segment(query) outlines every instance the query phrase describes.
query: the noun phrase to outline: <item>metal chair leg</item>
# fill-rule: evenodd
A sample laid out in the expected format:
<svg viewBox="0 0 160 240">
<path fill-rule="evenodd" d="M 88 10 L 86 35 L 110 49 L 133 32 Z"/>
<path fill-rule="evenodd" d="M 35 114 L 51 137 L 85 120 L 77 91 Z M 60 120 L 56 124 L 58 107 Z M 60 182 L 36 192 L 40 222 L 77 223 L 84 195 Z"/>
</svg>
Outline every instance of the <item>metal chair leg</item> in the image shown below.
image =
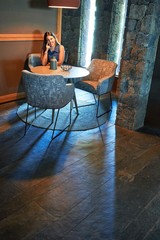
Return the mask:
<svg viewBox="0 0 160 240">
<path fill-rule="evenodd" d="M 52 135 L 52 139 L 56 138 L 54 136 L 54 134 L 57 122 L 57 121 L 59 115 L 59 111 L 61 110 L 58 109 L 55 121 Z M 53 108 L 52 113 L 52 124 L 54 120 L 54 112 L 55 110 Z"/>
<path fill-rule="evenodd" d="M 58 109 L 55 121 L 52 135 L 52 141 L 54 139 L 64 132 L 71 124 L 71 119 L 72 107 L 74 107 L 70 105 L 70 116 L 69 123 L 63 130 L 59 130 L 61 131 L 56 135 L 54 137 L 54 131 L 55 133 L 57 123 L 60 110 L 61 109 Z M 54 115 L 52 111 L 52 116 L 53 116 L 52 121 L 52 123 L 54 119 Z M 70 104 L 74 104 L 72 103 L 70 102 Z"/>
<path fill-rule="evenodd" d="M 36 108 L 35 106 L 35 119 L 37 117 Z"/>
<path fill-rule="evenodd" d="M 71 118 L 73 106 L 73 102 L 71 100 L 70 105 L 70 124 L 68 125 L 71 125 L 71 121 L 72 119 Z"/>
<path fill-rule="evenodd" d="M 98 95 L 98 102 L 97 106 L 96 117 L 98 118 L 111 111 L 112 109 L 112 99 L 111 92 L 106 93 L 104 94 L 109 94 L 110 104 L 110 109 L 106 111 L 101 114 L 98 115 L 100 102 L 100 96 L 101 96 L 103 95 Z"/>
<path fill-rule="evenodd" d="M 31 106 L 27 103 L 26 117 L 25 124 L 25 131 L 24 135 L 26 135 L 27 131 L 29 130 L 30 126 L 32 126 L 33 123 L 35 119 L 41 115 L 45 110 L 46 112 L 46 109 L 44 109 L 38 116 L 37 114 L 36 107 L 33 107 Z M 33 113 L 34 117 L 32 121 L 33 122 L 28 123 L 29 109 L 30 107 L 34 108 L 34 112 Z M 28 124 L 29 126 L 27 130 L 27 128 Z"/>
<path fill-rule="evenodd" d="M 112 110 L 112 96 L 111 92 L 109 92 L 110 96 L 110 110 Z"/>
<path fill-rule="evenodd" d="M 26 116 L 25 127 L 25 131 L 24 135 L 26 135 L 28 122 L 28 116 L 29 108 L 29 104 L 27 104 L 27 111 Z"/>
<path fill-rule="evenodd" d="M 74 95 L 73 99 L 74 101 L 77 114 L 78 116 L 79 114 L 78 107 L 77 103 L 76 94 L 75 92 Z"/>
</svg>

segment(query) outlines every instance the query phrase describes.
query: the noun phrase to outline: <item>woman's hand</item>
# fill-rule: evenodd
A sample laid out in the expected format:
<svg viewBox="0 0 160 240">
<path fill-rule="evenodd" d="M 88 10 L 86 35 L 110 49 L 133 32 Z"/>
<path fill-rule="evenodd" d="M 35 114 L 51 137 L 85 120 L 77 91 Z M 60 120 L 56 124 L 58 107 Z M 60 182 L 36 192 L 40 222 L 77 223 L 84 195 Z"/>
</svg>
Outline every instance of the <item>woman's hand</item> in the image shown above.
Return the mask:
<svg viewBox="0 0 160 240">
<path fill-rule="evenodd" d="M 48 61 L 48 52 L 50 48 L 50 46 L 49 42 L 47 42 L 46 47 L 44 53 L 42 50 L 41 55 L 41 61 L 42 65 L 45 65 L 43 66 L 47 65 Z"/>
<path fill-rule="evenodd" d="M 50 48 L 50 46 L 49 42 L 47 42 L 46 47 L 46 49 L 47 53 Z"/>
</svg>

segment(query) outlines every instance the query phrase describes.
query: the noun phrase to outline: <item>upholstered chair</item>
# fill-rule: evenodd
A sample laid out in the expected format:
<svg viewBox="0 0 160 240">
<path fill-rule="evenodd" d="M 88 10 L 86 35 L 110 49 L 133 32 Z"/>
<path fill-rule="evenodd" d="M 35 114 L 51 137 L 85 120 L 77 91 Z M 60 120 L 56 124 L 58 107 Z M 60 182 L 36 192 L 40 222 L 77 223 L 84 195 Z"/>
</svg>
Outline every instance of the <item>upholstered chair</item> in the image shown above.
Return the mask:
<svg viewBox="0 0 160 240">
<path fill-rule="evenodd" d="M 39 53 L 32 53 L 28 55 L 28 66 L 31 72 L 31 68 L 33 67 L 42 65 L 41 62 L 41 54 Z"/>
<path fill-rule="evenodd" d="M 96 95 L 98 96 L 97 107 L 96 116 L 99 117 L 112 110 L 112 99 L 111 92 L 112 90 L 115 77 L 117 64 L 114 62 L 106 60 L 100 59 L 92 59 L 92 60 L 88 68 L 88 69 L 90 73 L 87 77 L 83 78 L 82 81 L 78 81 L 75 85 L 75 87 L 86 91 L 92 93 L 93 93 L 93 95 L 96 102 L 95 94 Z M 110 108 L 106 111 L 101 114 L 99 114 L 100 97 L 105 94 L 109 94 L 110 104 Z"/>
<path fill-rule="evenodd" d="M 71 123 L 72 101 L 74 97 L 74 85 L 71 83 L 66 83 L 66 81 L 63 77 L 63 76 L 58 75 L 52 76 L 54 75 L 49 75 L 37 74 L 30 72 L 26 70 L 22 70 L 22 77 L 24 84 L 26 96 L 27 106 L 25 133 L 26 135 L 27 126 L 27 122 L 29 110 L 29 106 L 35 107 L 35 111 L 38 108 L 46 110 L 47 109 L 52 109 L 52 116 L 51 123 L 52 125 L 54 121 L 54 124 L 52 138 L 53 139 L 62 133 L 65 129 L 69 127 Z M 55 130 L 58 119 L 60 109 L 67 105 L 69 102 L 70 104 L 69 112 L 70 114 L 69 124 L 60 132 L 55 136 L 54 135 Z M 35 118 L 37 117 L 35 112 Z M 56 108 L 57 110 L 55 114 L 55 112 Z M 55 122 L 54 120 L 55 117 Z"/>
</svg>

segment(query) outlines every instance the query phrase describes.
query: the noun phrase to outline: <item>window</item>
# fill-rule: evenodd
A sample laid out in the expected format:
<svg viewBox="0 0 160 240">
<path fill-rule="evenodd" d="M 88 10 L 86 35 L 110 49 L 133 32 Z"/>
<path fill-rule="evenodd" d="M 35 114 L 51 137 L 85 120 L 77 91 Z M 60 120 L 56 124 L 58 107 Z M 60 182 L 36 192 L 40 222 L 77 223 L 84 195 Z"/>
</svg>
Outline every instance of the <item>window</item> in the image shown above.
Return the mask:
<svg viewBox="0 0 160 240">
<path fill-rule="evenodd" d="M 96 0 L 82 0 L 81 5 L 82 3 L 81 12 L 82 10 L 81 15 L 84 17 L 82 18 L 81 19 L 80 33 L 79 46 L 79 53 L 78 62 L 80 66 L 86 67 L 90 64 L 92 52 L 93 40 L 94 33 L 95 19 L 96 4 Z"/>
<path fill-rule="evenodd" d="M 105 28 L 109 28 L 109 31 L 106 36 L 101 39 L 107 50 L 105 53 L 104 47 L 103 49 L 98 48 L 100 57 L 104 58 L 106 54 L 106 59 L 116 62 L 118 65 L 116 74 L 118 75 L 119 73 L 121 57 L 124 31 L 125 27 L 126 13 L 127 8 L 128 0 L 123 0 L 119 2 L 119 0 L 114 0 L 110 5 L 112 8 L 110 14 L 107 13 L 106 9 L 104 9 L 105 13 L 105 22 L 109 21 L 110 25 L 104 24 L 103 28 L 101 32 L 105 31 Z M 91 60 L 92 53 L 93 47 L 93 41 L 95 24 L 96 18 L 95 19 L 96 8 L 96 0 L 81 0 L 81 16 L 80 33 L 79 42 L 78 63 L 79 65 L 87 68 Z M 103 7 L 102 10 L 103 12 Z M 96 38 L 96 33 L 95 36 Z M 95 55 L 96 57 L 96 52 Z"/>
</svg>

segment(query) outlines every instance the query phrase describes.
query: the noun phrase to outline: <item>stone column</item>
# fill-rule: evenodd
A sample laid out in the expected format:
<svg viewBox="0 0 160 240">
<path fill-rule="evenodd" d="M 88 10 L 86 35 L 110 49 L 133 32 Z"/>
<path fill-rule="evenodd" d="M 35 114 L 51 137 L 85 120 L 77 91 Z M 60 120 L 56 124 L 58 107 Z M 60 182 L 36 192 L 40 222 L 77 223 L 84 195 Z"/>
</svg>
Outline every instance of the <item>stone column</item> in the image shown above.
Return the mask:
<svg viewBox="0 0 160 240">
<path fill-rule="evenodd" d="M 78 55 L 78 65 L 83 66 L 85 66 L 85 57 L 84 57 L 87 53 L 87 48 L 86 44 L 88 39 L 87 40 L 88 34 L 89 23 L 90 5 L 90 0 L 81 0 L 81 11 L 80 28 L 79 42 Z"/>
<path fill-rule="evenodd" d="M 126 8 L 128 0 L 114 0 L 113 3 L 111 18 L 111 22 L 109 34 L 108 48 L 107 50 L 108 60 L 110 60 L 115 62 L 118 64 L 120 63 L 122 51 L 123 40 L 125 23 L 126 19 Z"/>
<path fill-rule="evenodd" d="M 148 101 L 148 97 L 151 83 L 155 59 L 158 41 L 159 32 L 159 25 L 157 21 L 158 11 L 159 5 L 158 0 L 129 0 L 128 2 L 127 21 L 125 33 L 122 58 L 121 64 L 120 75 L 120 90 L 117 113 L 117 117 L 116 124 L 120 126 L 128 129 L 135 130 L 143 126 L 146 113 L 146 109 Z"/>
</svg>

